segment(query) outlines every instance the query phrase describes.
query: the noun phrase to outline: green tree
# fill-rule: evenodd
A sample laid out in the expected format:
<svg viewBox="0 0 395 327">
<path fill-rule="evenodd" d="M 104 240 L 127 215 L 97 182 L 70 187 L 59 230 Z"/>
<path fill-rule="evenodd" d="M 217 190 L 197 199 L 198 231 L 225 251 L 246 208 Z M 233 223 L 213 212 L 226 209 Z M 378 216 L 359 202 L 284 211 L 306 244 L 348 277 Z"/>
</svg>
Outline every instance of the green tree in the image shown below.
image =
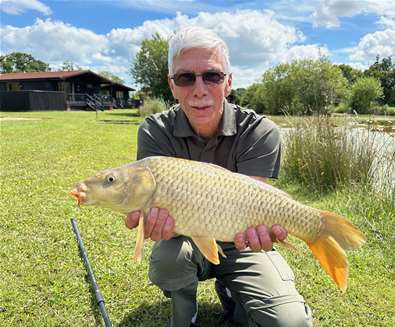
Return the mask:
<svg viewBox="0 0 395 327">
<path fill-rule="evenodd" d="M 272 114 L 290 113 L 294 112 L 297 107 L 296 102 L 297 101 L 296 94 L 297 89 L 295 87 L 292 75 L 292 64 L 281 64 L 264 73 L 262 77 L 261 99 L 265 108 L 267 113 Z"/>
<path fill-rule="evenodd" d="M 241 105 L 241 100 L 243 95 L 246 91 L 246 89 L 244 88 L 238 88 L 236 89 L 232 89 L 230 94 L 227 98 L 228 101 L 237 105 Z"/>
<path fill-rule="evenodd" d="M 42 61 L 36 59 L 31 55 L 26 53 L 18 52 L 14 52 L 4 55 L 0 55 L 0 73 L 25 72 L 51 71 L 50 70 L 49 64 Z"/>
<path fill-rule="evenodd" d="M 98 74 L 117 83 L 124 84 L 124 80 L 119 77 L 116 75 L 108 71 L 102 71 Z"/>
<path fill-rule="evenodd" d="M 337 67 L 341 70 L 343 75 L 348 81 L 349 85 L 352 85 L 355 81 L 363 76 L 363 72 L 360 70 L 354 68 L 349 65 L 345 64 L 340 64 L 338 65 L 334 65 Z"/>
<path fill-rule="evenodd" d="M 384 57 L 381 61 L 378 55 L 374 64 L 370 66 L 367 70 L 364 71 L 364 75 L 368 77 L 372 77 L 378 79 L 383 89 L 383 96 L 381 100 L 383 104 L 395 105 L 395 63 L 393 63 L 391 57 L 385 58 Z"/>
<path fill-rule="evenodd" d="M 347 97 L 347 81 L 343 76 L 341 70 L 329 62 L 329 60 L 322 59 L 318 60 L 302 60 L 294 62 L 292 66 L 292 72 L 291 77 L 293 81 L 293 86 L 296 90 L 296 98 L 293 104 L 297 103 L 305 114 L 320 113 L 325 113 L 329 105 L 333 104 L 337 104 Z"/>
<path fill-rule="evenodd" d="M 61 68 L 62 71 L 76 71 L 83 70 L 83 68 L 70 61 L 64 61 Z"/>
<path fill-rule="evenodd" d="M 168 41 L 163 38 L 157 33 L 153 35 L 152 39 L 146 39 L 142 41 L 141 47 L 135 58 L 131 69 L 131 73 L 134 79 L 149 96 L 156 98 L 161 98 L 168 102 L 174 102 L 174 100 L 167 81 L 168 73 L 167 61 L 168 47 Z"/>
<path fill-rule="evenodd" d="M 341 70 L 326 60 L 301 60 L 286 64 L 281 64 L 265 72 L 262 78 L 261 87 L 256 87 L 255 90 L 260 95 L 250 95 L 250 97 L 263 102 L 259 105 L 264 109 L 266 113 L 274 114 L 285 113 L 283 112 L 300 114 L 325 113 L 329 104 L 336 104 L 347 98 L 348 92 L 347 86 L 347 81 L 343 76 Z"/>
<path fill-rule="evenodd" d="M 383 97 L 383 89 L 380 84 L 380 83 L 376 78 L 370 77 L 363 77 L 356 81 L 353 85 L 351 89 L 351 96 L 350 100 L 351 108 L 358 113 L 368 113 L 370 108 L 373 101 L 378 100 Z"/>
<path fill-rule="evenodd" d="M 265 107 L 265 105 L 263 99 L 263 87 L 261 83 L 254 83 L 245 90 L 242 95 L 240 101 L 240 105 L 247 108 L 255 110 L 258 113 L 262 113 L 266 112 Z"/>
</svg>

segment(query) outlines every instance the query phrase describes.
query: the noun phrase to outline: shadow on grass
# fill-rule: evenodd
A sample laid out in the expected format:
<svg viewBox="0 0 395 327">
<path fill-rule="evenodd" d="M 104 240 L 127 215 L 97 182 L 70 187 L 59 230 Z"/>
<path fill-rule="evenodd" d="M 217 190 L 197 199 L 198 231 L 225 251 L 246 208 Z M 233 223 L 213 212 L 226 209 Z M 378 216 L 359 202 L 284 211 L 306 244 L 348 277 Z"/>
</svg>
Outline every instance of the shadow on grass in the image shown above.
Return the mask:
<svg viewBox="0 0 395 327">
<path fill-rule="evenodd" d="M 121 116 L 130 117 L 140 117 L 139 113 L 138 112 L 128 113 L 106 112 L 107 115 Z"/>
<path fill-rule="evenodd" d="M 126 314 L 118 326 L 121 327 L 164 327 L 170 316 L 170 301 L 162 301 L 155 303 L 143 304 L 131 312 Z M 199 301 L 199 311 L 197 323 L 201 327 L 227 327 L 231 326 L 222 320 L 222 310 L 220 304 L 200 303 Z"/>
<path fill-rule="evenodd" d="M 136 125 L 140 125 L 140 122 L 139 122 L 135 120 L 119 120 L 101 119 L 103 120 L 98 120 L 98 122 L 108 124 L 126 124 Z"/>
</svg>

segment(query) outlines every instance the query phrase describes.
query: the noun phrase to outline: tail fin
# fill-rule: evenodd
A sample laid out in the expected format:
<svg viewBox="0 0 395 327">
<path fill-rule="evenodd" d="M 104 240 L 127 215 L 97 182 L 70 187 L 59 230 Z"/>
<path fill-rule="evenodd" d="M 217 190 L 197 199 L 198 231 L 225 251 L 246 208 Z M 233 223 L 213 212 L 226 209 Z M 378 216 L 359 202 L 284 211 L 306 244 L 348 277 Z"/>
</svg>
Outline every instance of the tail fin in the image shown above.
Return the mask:
<svg viewBox="0 0 395 327">
<path fill-rule="evenodd" d="M 318 238 L 312 242 L 306 242 L 314 255 L 328 274 L 342 291 L 347 290 L 348 264 L 346 255 L 344 250 L 354 249 L 358 248 L 364 243 L 365 239 L 360 231 L 342 217 L 333 213 L 325 211 L 321 211 L 322 222 Z"/>
</svg>

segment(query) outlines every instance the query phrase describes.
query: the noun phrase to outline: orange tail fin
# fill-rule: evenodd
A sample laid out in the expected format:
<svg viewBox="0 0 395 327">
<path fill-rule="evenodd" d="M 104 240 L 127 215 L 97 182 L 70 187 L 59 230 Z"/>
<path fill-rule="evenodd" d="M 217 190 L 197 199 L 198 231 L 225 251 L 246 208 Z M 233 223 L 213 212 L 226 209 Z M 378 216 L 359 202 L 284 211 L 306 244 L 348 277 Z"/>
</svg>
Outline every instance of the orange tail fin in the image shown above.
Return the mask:
<svg viewBox="0 0 395 327">
<path fill-rule="evenodd" d="M 333 213 L 325 211 L 321 211 L 322 223 L 317 239 L 311 242 L 309 241 L 306 242 L 314 255 L 318 260 L 324 269 L 342 291 L 347 290 L 348 264 L 344 249 L 345 250 L 358 248 L 364 243 L 365 239 L 360 231 L 342 217 Z"/>
</svg>

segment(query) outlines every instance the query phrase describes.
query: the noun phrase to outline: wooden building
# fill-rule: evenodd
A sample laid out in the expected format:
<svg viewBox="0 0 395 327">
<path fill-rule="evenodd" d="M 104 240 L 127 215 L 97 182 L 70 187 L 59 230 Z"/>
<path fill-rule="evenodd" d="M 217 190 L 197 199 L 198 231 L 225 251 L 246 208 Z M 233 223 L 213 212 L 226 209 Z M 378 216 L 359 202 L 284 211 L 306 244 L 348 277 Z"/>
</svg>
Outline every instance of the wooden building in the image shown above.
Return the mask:
<svg viewBox="0 0 395 327">
<path fill-rule="evenodd" d="M 76 108 L 83 109 L 88 109 L 121 108 L 130 106 L 129 91 L 133 91 L 134 89 L 106 78 L 89 70 L 81 71 L 34 72 L 24 73 L 12 73 L 0 74 L 0 110 L 60 110 Z"/>
</svg>

